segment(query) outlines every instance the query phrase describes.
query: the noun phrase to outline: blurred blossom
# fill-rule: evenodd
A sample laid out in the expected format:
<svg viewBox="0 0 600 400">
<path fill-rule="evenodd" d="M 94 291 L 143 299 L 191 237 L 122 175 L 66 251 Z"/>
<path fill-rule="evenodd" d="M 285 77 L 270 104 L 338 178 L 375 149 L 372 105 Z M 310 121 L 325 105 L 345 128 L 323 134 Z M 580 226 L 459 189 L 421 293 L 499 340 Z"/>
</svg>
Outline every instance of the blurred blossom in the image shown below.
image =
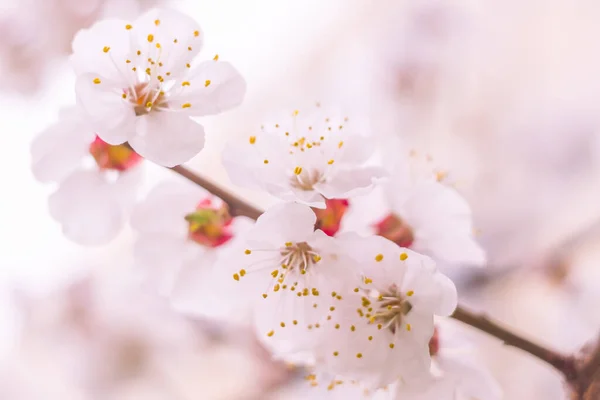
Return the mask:
<svg viewBox="0 0 600 400">
<path fill-rule="evenodd" d="M 42 84 L 48 67 L 59 58 L 68 55 L 71 49 L 71 42 L 76 32 L 91 25 L 94 21 L 108 16 L 121 17 L 133 17 L 143 10 L 163 1 L 161 0 L 5 0 L 0 8 L 0 83 L 3 89 L 29 94 L 33 94 Z"/>
<path fill-rule="evenodd" d="M 97 137 L 77 107 L 71 107 L 61 111 L 58 122 L 54 123 L 36 137 L 31 146 L 32 162 L 32 172 L 38 181 L 56 184 L 56 189 L 50 196 L 48 200 L 50 214 L 61 226 L 65 236 L 77 243 L 87 245 L 105 244 L 112 240 L 123 228 L 129 212 L 134 205 L 138 190 L 142 182 L 143 172 L 140 165 L 142 158 L 129 147 L 124 145 L 112 146 Z"/>
<path fill-rule="evenodd" d="M 431 156 L 414 150 L 405 155 L 401 149 L 397 148 L 391 163 L 390 180 L 383 183 L 369 194 L 351 199 L 351 208 L 342 223 L 342 231 L 356 231 L 368 234 L 376 234 L 384 237 L 399 245 L 432 257 L 445 272 L 449 272 L 449 267 L 484 266 L 486 259 L 484 251 L 476 241 L 470 205 L 448 182 L 448 173 L 436 167 Z"/>
<path fill-rule="evenodd" d="M 288 378 L 287 367 L 271 362 L 267 352 L 242 328 L 214 327 L 207 321 L 185 319 L 174 313 L 160 299 L 140 290 L 126 281 L 115 281 L 113 276 L 108 279 L 87 277 L 46 298 L 32 299 L 21 296 L 20 302 L 24 316 L 20 339 L 13 355 L 1 365 L 0 394 L 10 393 L 10 400 L 49 398 L 74 399 L 180 399 L 203 398 L 219 400 L 240 399 L 243 395 L 251 398 Z M 39 384 L 30 385 L 31 379 L 39 380 Z"/>
<path fill-rule="evenodd" d="M 132 214 L 131 225 L 138 234 L 134 249 L 135 259 L 137 267 L 144 276 L 162 295 L 169 296 L 175 305 L 193 313 L 231 321 L 237 315 L 241 321 L 248 317 L 239 307 L 233 307 L 223 296 L 224 289 L 216 278 L 215 266 L 223 255 L 240 241 L 241 235 L 252 226 L 253 221 L 245 217 L 230 217 L 226 203 L 199 187 L 184 179 L 162 182 L 154 187 L 144 201 L 140 203 Z"/>
<path fill-rule="evenodd" d="M 285 201 L 295 201 L 322 209 L 326 208 L 326 199 L 343 199 L 357 194 L 369 192 L 386 174 L 381 167 L 365 165 L 375 150 L 371 140 L 354 120 L 354 116 L 346 116 L 338 111 L 325 109 L 319 102 L 305 109 L 298 109 L 282 115 L 277 120 L 268 122 L 261 126 L 261 132 L 255 136 L 249 136 L 245 142 L 230 144 L 223 153 L 223 163 L 233 183 L 257 189 L 263 189 Z"/>
</svg>

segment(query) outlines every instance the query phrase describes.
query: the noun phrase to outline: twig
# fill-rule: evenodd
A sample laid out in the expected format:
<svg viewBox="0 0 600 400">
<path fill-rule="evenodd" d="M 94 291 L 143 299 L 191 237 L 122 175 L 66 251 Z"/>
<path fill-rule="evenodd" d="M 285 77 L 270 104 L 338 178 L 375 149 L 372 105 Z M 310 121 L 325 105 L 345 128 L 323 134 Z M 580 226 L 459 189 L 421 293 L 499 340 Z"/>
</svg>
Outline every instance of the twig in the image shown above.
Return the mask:
<svg viewBox="0 0 600 400">
<path fill-rule="evenodd" d="M 195 173 L 189 169 L 181 165 L 170 168 L 170 169 L 175 172 L 220 198 L 229 206 L 230 213 L 235 216 L 245 216 L 256 220 L 262 213 L 262 211 L 243 200 L 232 194 L 201 176 Z"/>
<path fill-rule="evenodd" d="M 535 343 L 511 331 L 490 319 L 484 315 L 477 314 L 467 310 L 459 305 L 452 316 L 455 319 L 480 330 L 503 341 L 506 345 L 518 348 L 549 364 L 558 370 L 569 380 L 573 379 L 577 374 L 575 362 L 575 357 L 560 354 L 541 345 Z"/>
</svg>

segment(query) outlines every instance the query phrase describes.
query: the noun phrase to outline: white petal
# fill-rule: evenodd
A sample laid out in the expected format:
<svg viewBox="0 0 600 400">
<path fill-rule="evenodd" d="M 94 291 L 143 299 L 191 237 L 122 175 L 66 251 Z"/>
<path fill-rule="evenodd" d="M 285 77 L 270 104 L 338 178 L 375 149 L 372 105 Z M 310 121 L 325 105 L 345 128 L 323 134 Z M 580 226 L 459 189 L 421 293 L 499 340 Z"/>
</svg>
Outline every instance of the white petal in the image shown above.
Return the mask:
<svg viewBox="0 0 600 400">
<path fill-rule="evenodd" d="M 457 305 L 457 291 L 453 282 L 447 277 L 438 272 L 433 273 L 427 268 L 419 267 L 421 268 L 409 268 L 404 283 L 403 288 L 407 291 L 411 290 L 415 292 L 411 299 L 411 303 L 420 310 L 426 310 L 439 316 L 447 316 L 453 313 Z"/>
<path fill-rule="evenodd" d="M 249 139 L 242 143 L 231 143 L 226 146 L 223 152 L 223 164 L 232 183 L 240 186 L 267 190 L 270 194 L 278 195 L 289 191 L 289 184 L 286 172 L 287 165 L 284 156 L 289 147 L 286 141 L 280 136 L 268 134 L 262 134 L 254 137 L 256 141 L 252 145 Z"/>
<path fill-rule="evenodd" d="M 82 160 L 85 156 L 89 154 L 89 147 L 95 136 L 87 125 L 75 119 L 74 118 L 62 120 L 48 128 L 35 138 L 31 146 L 32 162 L 32 170 L 35 177 L 42 182 L 53 181 L 60 181 L 66 177 L 81 166 Z"/>
<path fill-rule="evenodd" d="M 149 10 L 134 21 L 132 32 L 136 49 L 141 51 L 147 57 L 151 57 L 156 63 L 161 62 L 163 71 L 168 71 L 173 76 L 178 76 L 182 71 L 187 70 L 186 64 L 191 63 L 194 58 L 200 51 L 203 45 L 204 36 L 198 23 L 192 17 L 173 9 L 164 8 Z M 149 35 L 153 36 L 149 42 Z"/>
<path fill-rule="evenodd" d="M 468 398 L 475 398 L 485 400 L 500 400 L 502 397 L 502 390 L 497 381 L 484 366 L 472 361 L 464 355 L 451 357 L 446 357 L 439 355 L 437 362 L 440 367 L 449 378 L 454 380 L 456 385 L 460 393 Z"/>
<path fill-rule="evenodd" d="M 78 104 L 86 114 L 92 127 L 98 136 L 107 143 L 114 145 L 120 144 L 130 139 L 135 134 L 135 112 L 133 107 L 125 100 L 121 96 L 123 92 L 120 89 L 115 83 L 100 76 L 89 74 L 85 74 L 78 77 L 76 84 L 76 91 Z M 100 79 L 100 84 L 94 83 L 94 79 Z"/>
<path fill-rule="evenodd" d="M 170 112 L 157 112 L 138 118 L 137 129 L 137 135 L 130 140 L 130 144 L 138 154 L 151 161 L 163 166 L 172 167 L 188 161 L 203 149 L 205 140 L 204 129 L 201 125 L 193 121 L 187 116 Z"/>
<path fill-rule="evenodd" d="M 188 78 L 189 86 L 182 86 L 181 92 L 169 101 L 175 103 L 174 108 L 179 110 L 182 109 L 182 105 L 188 103 L 190 107 L 183 109 L 188 115 L 195 116 L 213 115 L 226 111 L 239 105 L 243 100 L 246 90 L 246 82 L 236 69 L 229 62 L 213 61 L 206 61 L 194 68 Z"/>
<path fill-rule="evenodd" d="M 283 246 L 285 242 L 301 242 L 306 240 L 314 231 L 314 226 L 316 222 L 316 216 L 310 207 L 296 203 L 289 202 L 276 205 L 272 207 L 259 217 L 255 225 L 250 231 L 248 235 L 249 239 L 253 242 L 275 244 L 279 246 Z"/>
<path fill-rule="evenodd" d="M 349 135 L 347 139 L 344 140 L 342 157 L 341 162 L 350 165 L 359 165 L 367 161 L 371 156 L 375 148 L 374 139 L 371 137 L 356 135 Z"/>
<path fill-rule="evenodd" d="M 70 239 L 80 244 L 87 245 L 97 245 L 107 243 L 117 235 L 124 224 L 125 218 L 123 210 L 118 201 L 112 197 L 113 193 L 109 185 L 101 175 L 94 171 L 77 171 L 64 180 L 56 191 L 49 197 L 49 207 L 50 213 L 54 219 L 61 223 L 64 234 Z"/>
<path fill-rule="evenodd" d="M 325 183 L 315 185 L 316 189 L 327 198 L 339 198 L 343 199 L 362 194 L 368 192 L 375 184 L 378 180 L 385 177 L 386 173 L 382 168 L 376 167 L 365 167 L 363 168 L 348 170 L 340 170 Z"/>
<path fill-rule="evenodd" d="M 158 291 L 161 295 L 166 296 L 170 295 L 177 280 L 178 275 L 188 254 L 190 243 L 188 243 L 185 236 L 181 237 L 171 235 L 167 233 L 152 233 L 142 235 L 135 241 L 134 252 L 136 265 L 143 275 Z"/>
<path fill-rule="evenodd" d="M 75 37 L 72 44 L 73 52 L 70 58 L 71 63 L 77 75 L 82 75 L 90 73 L 96 76 L 102 76 L 106 79 L 120 84 L 121 87 L 127 87 L 130 80 L 130 72 L 125 61 L 130 58 L 130 34 L 126 27 L 128 21 L 111 19 L 98 22 L 88 29 L 81 30 Z"/>
<path fill-rule="evenodd" d="M 464 264 L 472 266 L 479 266 L 484 264 L 486 260 L 485 253 L 473 238 L 472 219 L 469 207 L 465 200 L 454 190 L 436 182 L 421 183 L 414 187 L 412 194 L 403 204 L 396 204 L 394 208 L 399 215 L 404 217 L 413 228 L 415 232 L 414 250 L 423 252 L 451 264 Z"/>
<path fill-rule="evenodd" d="M 148 194 L 145 200 L 138 205 L 131 216 L 131 226 L 139 232 L 148 233 L 162 233 L 183 236 L 187 236 L 188 224 L 184 217 L 195 210 L 198 203 L 204 199 L 212 197 L 211 195 L 203 189 L 186 181 L 172 180 L 159 183 Z"/>
<path fill-rule="evenodd" d="M 414 400 L 456 400 L 456 382 L 452 379 L 439 378 L 435 380 L 429 387 L 425 388 L 419 387 L 415 388 L 410 385 L 399 385 L 397 392 L 397 400 L 409 399 Z"/>
</svg>

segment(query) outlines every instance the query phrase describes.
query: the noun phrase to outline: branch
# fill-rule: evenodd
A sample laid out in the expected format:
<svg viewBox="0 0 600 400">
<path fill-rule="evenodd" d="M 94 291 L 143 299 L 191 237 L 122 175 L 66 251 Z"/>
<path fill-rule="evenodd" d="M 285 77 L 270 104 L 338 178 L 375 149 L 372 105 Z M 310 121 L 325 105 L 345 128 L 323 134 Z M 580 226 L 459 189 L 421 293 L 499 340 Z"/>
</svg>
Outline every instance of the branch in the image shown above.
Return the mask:
<svg viewBox="0 0 600 400">
<path fill-rule="evenodd" d="M 577 374 L 575 362 L 575 357 L 561 354 L 533 342 L 511 331 L 490 319 L 484 315 L 479 315 L 465 309 L 459 305 L 452 316 L 455 319 L 480 330 L 503 341 L 506 345 L 518 348 L 551 365 L 563 374 L 567 380 L 572 380 Z"/>
<path fill-rule="evenodd" d="M 206 179 L 183 166 L 179 165 L 171 168 L 170 169 L 175 172 L 220 198 L 228 205 L 231 215 L 236 216 L 245 216 L 255 220 L 262 214 L 262 211 Z"/>
<path fill-rule="evenodd" d="M 563 374 L 569 382 L 574 382 L 579 374 L 575 357 L 560 354 L 524 338 L 482 315 L 475 314 L 459 306 L 451 317 L 484 332 L 501 340 L 507 345 L 518 348 L 551 365 Z M 244 200 L 230 193 L 183 166 L 177 166 L 170 169 L 222 199 L 229 207 L 232 215 L 239 216 L 246 216 L 256 220 L 263 212 Z M 593 366 L 597 361 L 595 356 L 592 361 Z M 600 350 L 597 355 L 600 362 Z"/>
</svg>

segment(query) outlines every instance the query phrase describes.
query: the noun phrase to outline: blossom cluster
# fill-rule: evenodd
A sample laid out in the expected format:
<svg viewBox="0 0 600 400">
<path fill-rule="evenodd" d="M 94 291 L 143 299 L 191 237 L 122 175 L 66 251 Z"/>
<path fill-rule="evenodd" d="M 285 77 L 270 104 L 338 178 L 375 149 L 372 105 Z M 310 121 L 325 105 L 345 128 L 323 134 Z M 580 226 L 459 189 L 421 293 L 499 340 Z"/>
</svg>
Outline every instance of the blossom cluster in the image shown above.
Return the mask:
<svg viewBox="0 0 600 400">
<path fill-rule="evenodd" d="M 49 199 L 50 214 L 60 223 L 66 236 L 80 244 L 104 244 L 113 239 L 128 221 L 137 235 L 133 250 L 136 267 L 152 290 L 169 299 L 176 310 L 214 320 L 250 326 L 273 358 L 303 368 L 308 386 L 350 398 L 431 399 L 477 398 L 483 400 L 500 398 L 497 386 L 482 366 L 469 359 L 469 352 L 453 353 L 453 333 L 445 319 L 457 308 L 457 287 L 444 273 L 447 267 L 482 266 L 486 257 L 475 240 L 469 206 L 427 155 L 424 164 L 415 152 L 398 155 L 394 166 L 380 165 L 372 136 L 354 123 L 355 117 L 320 105 L 288 110 L 239 142 L 229 144 L 223 154 L 223 163 L 233 184 L 265 191 L 280 200 L 256 219 L 236 215 L 235 206 L 188 181 L 178 179 L 157 185 L 144 197 L 139 191 L 143 165 L 149 161 L 170 169 L 191 159 L 204 148 L 205 131 L 195 118 L 224 112 L 241 104 L 246 90 L 246 82 L 232 65 L 213 54 L 207 61 L 195 61 L 205 37 L 195 20 L 174 10 L 154 9 L 134 21 L 106 20 L 76 34 L 71 62 L 77 75 L 77 105 L 62 112 L 59 121 L 40 135 L 32 146 L 33 170 L 38 180 L 55 183 L 56 189 Z"/>
</svg>

